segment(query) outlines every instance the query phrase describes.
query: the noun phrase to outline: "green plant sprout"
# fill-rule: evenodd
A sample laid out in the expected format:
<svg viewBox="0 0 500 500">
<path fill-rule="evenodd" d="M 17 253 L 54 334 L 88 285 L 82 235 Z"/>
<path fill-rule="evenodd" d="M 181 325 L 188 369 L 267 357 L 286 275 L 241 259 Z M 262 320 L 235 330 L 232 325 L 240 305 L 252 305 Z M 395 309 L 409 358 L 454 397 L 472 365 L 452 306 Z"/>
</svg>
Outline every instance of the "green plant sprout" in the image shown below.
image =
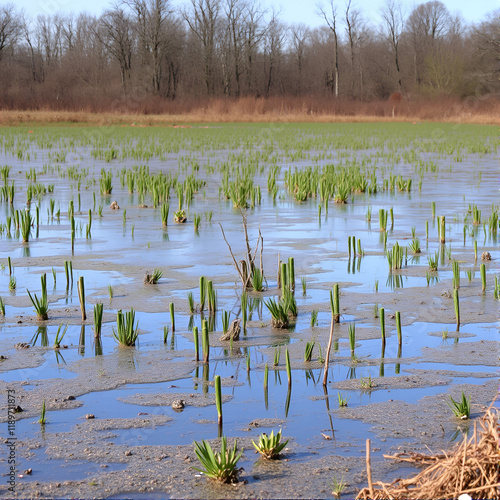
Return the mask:
<svg viewBox="0 0 500 500">
<path fill-rule="evenodd" d="M 285 448 L 289 441 L 288 440 L 281 442 L 282 435 L 281 430 L 275 435 L 273 430 L 269 436 L 265 433 L 260 434 L 259 437 L 258 443 L 252 440 L 252 443 L 257 453 L 258 453 L 263 457 L 267 459 L 275 459 L 279 457 L 281 453 Z"/>
<path fill-rule="evenodd" d="M 194 442 L 195 453 L 203 468 L 192 467 L 196 470 L 202 473 L 210 479 L 223 483 L 232 483 L 237 482 L 239 470 L 236 468 L 238 460 L 241 458 L 243 451 L 237 453 L 237 440 L 235 440 L 233 448 L 227 448 L 227 439 L 224 435 L 221 439 L 221 452 L 214 452 L 209 443 L 203 440 L 200 443 Z"/>
</svg>

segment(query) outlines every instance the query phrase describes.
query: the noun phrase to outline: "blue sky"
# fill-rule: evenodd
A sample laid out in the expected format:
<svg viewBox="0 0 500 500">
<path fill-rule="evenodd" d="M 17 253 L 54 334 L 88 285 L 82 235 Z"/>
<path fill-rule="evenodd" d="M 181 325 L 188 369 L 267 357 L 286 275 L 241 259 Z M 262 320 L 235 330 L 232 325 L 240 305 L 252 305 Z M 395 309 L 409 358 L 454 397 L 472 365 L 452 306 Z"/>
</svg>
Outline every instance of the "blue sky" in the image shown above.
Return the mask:
<svg viewBox="0 0 500 500">
<path fill-rule="evenodd" d="M 112 2 L 99 0 L 17 0 L 15 3 L 17 7 L 23 9 L 30 15 L 35 17 L 39 14 L 49 14 L 57 12 L 67 13 L 72 12 L 77 13 L 85 11 L 89 13 L 97 15 L 102 13 L 104 9 L 110 6 Z M 320 17 L 316 13 L 317 0 L 261 0 L 261 4 L 269 8 L 273 6 L 281 11 L 281 20 L 287 23 L 303 23 L 314 28 L 322 24 Z M 482 20 L 487 13 L 500 8 L 500 0 L 442 0 L 451 13 L 461 13 L 467 22 L 476 22 Z M 380 10 L 384 4 L 384 0 L 358 0 L 354 2 L 363 13 L 365 18 L 378 24 Z M 414 6 L 421 2 L 416 2 L 412 0 L 401 0 L 403 7 L 408 14 Z M 174 5 L 186 5 L 189 0 L 172 0 Z M 345 0 L 338 0 L 339 10 L 343 8 Z"/>
</svg>

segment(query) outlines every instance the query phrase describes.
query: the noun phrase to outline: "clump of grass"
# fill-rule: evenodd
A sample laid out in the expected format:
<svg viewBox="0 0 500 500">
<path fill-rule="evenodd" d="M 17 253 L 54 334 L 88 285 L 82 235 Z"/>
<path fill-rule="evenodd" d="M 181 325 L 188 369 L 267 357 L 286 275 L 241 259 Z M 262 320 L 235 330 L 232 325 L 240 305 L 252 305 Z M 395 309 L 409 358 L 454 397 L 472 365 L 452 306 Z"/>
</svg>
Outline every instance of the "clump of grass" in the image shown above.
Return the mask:
<svg viewBox="0 0 500 500">
<path fill-rule="evenodd" d="M 265 433 L 260 434 L 258 443 L 252 440 L 252 443 L 256 450 L 256 453 L 258 453 L 262 456 L 267 459 L 276 459 L 281 453 L 288 443 L 290 441 L 288 440 L 281 442 L 282 435 L 280 430 L 275 436 L 273 430 L 269 436 Z"/>
<path fill-rule="evenodd" d="M 139 332 L 138 327 L 138 323 L 139 322 L 135 323 L 135 312 L 132 307 L 131 310 L 123 314 L 122 310 L 118 310 L 117 315 L 117 330 L 113 329 L 113 335 L 116 341 L 120 344 L 126 346 L 135 346 L 136 341 L 138 337 Z"/>
<path fill-rule="evenodd" d="M 221 452 L 214 452 L 209 443 L 203 440 L 200 443 L 194 442 L 195 453 L 203 468 L 194 468 L 209 478 L 222 483 L 232 483 L 237 482 L 239 470 L 235 467 L 243 452 L 237 452 L 237 440 L 235 440 L 233 448 L 227 449 L 227 439 L 224 435 L 221 439 Z"/>
<path fill-rule="evenodd" d="M 145 284 L 157 284 L 163 275 L 163 273 L 161 269 L 155 268 L 152 274 L 147 273 L 145 274 L 144 281 Z"/>
<path fill-rule="evenodd" d="M 39 421 L 37 422 L 41 425 L 45 425 L 47 420 L 46 417 L 46 407 L 45 400 L 43 400 L 41 412 Z"/>
<path fill-rule="evenodd" d="M 185 223 L 187 219 L 185 210 L 181 209 L 174 213 L 174 221 L 177 223 Z"/>
<path fill-rule="evenodd" d="M 102 303 L 98 303 L 94 305 L 94 337 L 96 338 L 100 338 L 101 334 L 102 327 L 103 309 L 103 305 Z"/>
<path fill-rule="evenodd" d="M 350 323 L 348 326 L 348 334 L 351 352 L 351 356 L 354 357 L 355 346 L 356 342 L 355 323 Z"/>
<path fill-rule="evenodd" d="M 111 194 L 112 190 L 112 175 L 111 171 L 106 172 L 103 168 L 101 171 L 100 185 L 101 193 L 104 194 Z"/>
<path fill-rule="evenodd" d="M 387 221 L 387 211 L 384 209 L 380 209 L 379 212 L 379 223 L 381 233 L 386 231 Z"/>
<path fill-rule="evenodd" d="M 435 256 L 428 255 L 428 259 L 429 269 L 432 271 L 437 271 L 438 267 L 439 257 L 439 253 L 437 250 L 434 255 Z"/>
<path fill-rule="evenodd" d="M 22 241 L 24 242 L 28 242 L 29 240 L 30 233 L 32 224 L 33 224 L 33 220 L 30 214 L 30 210 L 25 210 L 23 214 L 21 215 L 20 219 L 21 225 L 21 229 Z"/>
<path fill-rule="evenodd" d="M 371 376 L 370 374 L 368 378 L 366 378 L 364 377 L 360 379 L 360 387 L 365 390 L 373 388 L 373 382 L 371 378 Z"/>
<path fill-rule="evenodd" d="M 412 253 L 416 254 L 421 253 L 420 241 L 418 237 L 413 237 L 412 241 L 409 243 L 408 247 Z"/>
<path fill-rule="evenodd" d="M 315 343 L 314 339 L 309 342 L 307 342 L 305 347 L 304 360 L 306 362 L 310 362 L 312 358 L 313 348 L 314 350 Z"/>
<path fill-rule="evenodd" d="M 17 281 L 15 277 L 13 276 L 12 275 L 9 279 L 9 290 L 15 290 L 17 285 Z"/>
<path fill-rule="evenodd" d="M 66 325 L 64 330 L 63 331 L 61 335 L 61 332 L 62 324 L 60 324 L 57 331 L 55 340 L 54 341 L 54 349 L 59 349 L 60 347 L 60 345 L 65 335 L 68 328 L 68 324 Z"/>
<path fill-rule="evenodd" d="M 339 392 L 338 395 L 338 404 L 340 408 L 349 406 L 348 405 L 348 399 Z"/>
<path fill-rule="evenodd" d="M 255 267 L 252 274 L 252 278 L 251 278 L 253 290 L 259 292 L 263 290 L 263 276 L 259 268 Z"/>
<path fill-rule="evenodd" d="M 41 277 L 41 298 L 39 299 L 35 293 L 33 297 L 28 289 L 27 291 L 29 297 L 36 312 L 38 319 L 43 320 L 48 320 L 48 301 L 46 283 L 46 274 L 44 273 Z"/>
<path fill-rule="evenodd" d="M 278 366 L 280 361 L 281 351 L 281 347 L 276 347 L 274 353 L 274 361 L 273 365 L 276 366 Z"/>
<path fill-rule="evenodd" d="M 197 214 L 193 214 L 194 229 L 196 232 L 199 228 L 201 224 L 201 215 Z"/>
<path fill-rule="evenodd" d="M 192 292 L 188 292 L 188 300 L 189 310 L 190 314 L 193 314 L 195 311 L 195 306 L 193 294 Z"/>
<path fill-rule="evenodd" d="M 162 224 L 165 228 L 168 224 L 169 208 L 169 205 L 170 204 L 166 203 L 162 205 L 161 210 L 161 214 Z"/>
<path fill-rule="evenodd" d="M 346 488 L 347 484 L 343 479 L 337 480 L 335 477 L 330 485 L 330 487 L 332 491 L 332 495 L 336 498 L 340 498 L 341 495 L 345 488 Z"/>
<path fill-rule="evenodd" d="M 273 327 L 283 329 L 289 327 L 289 321 L 288 310 L 287 306 L 283 300 L 277 301 L 273 298 L 271 298 L 267 301 L 264 301 L 264 303 L 270 312 L 272 317 L 272 323 Z"/>
<path fill-rule="evenodd" d="M 311 317 L 310 324 L 312 328 L 318 324 L 318 318 L 317 320 L 318 314 L 318 310 L 316 310 L 314 309 L 311 313 Z"/>
<path fill-rule="evenodd" d="M 470 414 L 471 408 L 470 401 L 471 397 L 466 397 L 463 391 L 462 392 L 460 401 L 455 401 L 451 395 L 448 403 L 453 413 L 456 417 L 460 419 L 465 420 L 470 418 Z"/>
</svg>

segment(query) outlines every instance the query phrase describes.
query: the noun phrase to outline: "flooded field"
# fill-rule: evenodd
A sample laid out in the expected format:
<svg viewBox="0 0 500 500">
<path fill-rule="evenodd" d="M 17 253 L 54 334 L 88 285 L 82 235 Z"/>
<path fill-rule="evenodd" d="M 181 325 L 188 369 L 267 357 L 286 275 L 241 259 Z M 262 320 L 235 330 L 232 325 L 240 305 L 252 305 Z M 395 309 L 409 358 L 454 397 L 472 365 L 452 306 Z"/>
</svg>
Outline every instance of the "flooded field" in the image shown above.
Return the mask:
<svg viewBox="0 0 500 500">
<path fill-rule="evenodd" d="M 498 394 L 499 362 L 499 136 L 497 127 L 433 124 L 252 124 L 163 127 L 131 126 L 3 128 L 0 157 L 0 372 L 2 497 L 161 498 L 299 498 L 352 497 L 366 484 L 365 441 L 371 439 L 373 479 L 390 480 L 412 474 L 416 469 L 383 458 L 383 454 L 448 449 L 471 429 Z M 234 485 L 213 483 L 201 475 L 193 444 L 205 439 L 218 450 L 222 435 L 242 449 L 240 481 Z M 266 460 L 253 452 L 260 434 L 280 431 L 288 442 L 279 460 Z M 130 330 L 136 345 L 127 346 L 123 315 L 135 311 Z M 220 340 L 233 320 L 241 319 L 239 338 Z M 470 418 L 459 418 L 451 408 L 465 397 Z M 14 439 L 15 479 L 6 466 L 13 453 L 8 439 Z M 215 404 L 218 375 L 221 382 L 221 405 Z M 329 369 L 325 381 L 324 366 L 329 351 Z"/>
</svg>

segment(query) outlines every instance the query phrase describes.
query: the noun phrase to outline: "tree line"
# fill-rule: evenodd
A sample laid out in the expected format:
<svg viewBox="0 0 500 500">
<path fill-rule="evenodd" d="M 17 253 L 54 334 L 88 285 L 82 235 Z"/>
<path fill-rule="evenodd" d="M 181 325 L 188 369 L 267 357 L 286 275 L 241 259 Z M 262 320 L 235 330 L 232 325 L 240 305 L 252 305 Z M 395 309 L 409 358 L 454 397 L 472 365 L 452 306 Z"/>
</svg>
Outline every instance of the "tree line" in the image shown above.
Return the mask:
<svg viewBox="0 0 500 500">
<path fill-rule="evenodd" d="M 377 26 L 369 21 L 353 0 L 328 0 L 315 6 L 322 25 L 316 28 L 283 22 L 279 12 L 264 7 L 256 0 L 192 0 L 183 8 L 175 8 L 169 0 L 124 0 L 107 7 L 99 17 L 84 13 L 67 15 L 57 14 L 32 16 L 12 4 L 0 6 L 0 105 L 4 108 L 41 108 L 76 109 L 80 107 L 103 108 L 121 98 L 184 101 L 221 97 L 317 96 L 365 101 L 388 98 L 395 95 L 446 95 L 460 97 L 498 94 L 500 87 L 500 10 L 494 11 L 479 23 L 469 24 L 459 15 L 452 15 L 441 1 L 434 0 L 419 4 L 407 13 L 397 0 L 387 0 L 381 12 L 381 21 Z"/>
</svg>

